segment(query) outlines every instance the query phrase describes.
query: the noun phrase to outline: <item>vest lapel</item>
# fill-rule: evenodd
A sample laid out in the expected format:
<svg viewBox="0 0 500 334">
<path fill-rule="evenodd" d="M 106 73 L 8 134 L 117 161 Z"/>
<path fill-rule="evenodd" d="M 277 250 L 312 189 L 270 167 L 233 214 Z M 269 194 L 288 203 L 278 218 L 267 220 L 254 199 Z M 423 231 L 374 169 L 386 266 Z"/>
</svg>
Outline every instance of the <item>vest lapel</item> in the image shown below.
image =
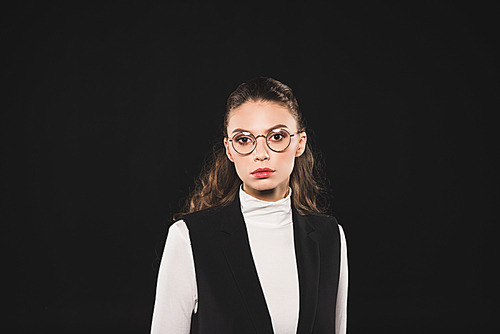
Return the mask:
<svg viewBox="0 0 500 334">
<path fill-rule="evenodd" d="M 300 215 L 292 203 L 293 217 L 294 237 L 296 257 L 299 280 L 300 301 L 299 318 L 297 334 L 308 334 L 312 333 L 316 314 L 318 298 L 319 284 L 320 262 L 319 244 L 312 238 L 314 235 L 314 228 L 310 225 L 305 216 Z"/>
<path fill-rule="evenodd" d="M 272 323 L 263 292 L 260 283 L 251 251 L 246 228 L 240 205 L 239 194 L 237 193 L 233 203 L 224 210 L 225 216 L 222 220 L 221 231 L 223 238 L 222 248 L 230 268 L 254 325 L 256 333 L 269 334 L 273 333 Z"/>
</svg>

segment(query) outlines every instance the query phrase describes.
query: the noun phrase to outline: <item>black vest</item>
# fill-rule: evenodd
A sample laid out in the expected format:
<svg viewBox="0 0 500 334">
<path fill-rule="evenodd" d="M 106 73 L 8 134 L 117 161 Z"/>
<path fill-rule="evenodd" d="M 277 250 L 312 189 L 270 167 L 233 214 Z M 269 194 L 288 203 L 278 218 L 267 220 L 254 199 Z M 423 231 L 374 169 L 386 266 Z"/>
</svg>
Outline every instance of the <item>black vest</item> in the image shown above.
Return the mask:
<svg viewBox="0 0 500 334">
<path fill-rule="evenodd" d="M 273 330 L 270 316 L 255 266 L 250 247 L 246 228 L 240 205 L 238 193 L 232 204 L 226 207 L 209 209 L 182 216 L 189 230 L 195 266 L 198 292 L 198 312 L 192 316 L 191 333 L 210 334 L 247 334 L 271 334 Z M 320 215 L 300 215 L 292 204 L 294 239 L 300 291 L 300 307 L 297 334 L 334 333 L 337 295 L 340 263 L 340 236 L 336 219 L 330 216 Z"/>
</svg>

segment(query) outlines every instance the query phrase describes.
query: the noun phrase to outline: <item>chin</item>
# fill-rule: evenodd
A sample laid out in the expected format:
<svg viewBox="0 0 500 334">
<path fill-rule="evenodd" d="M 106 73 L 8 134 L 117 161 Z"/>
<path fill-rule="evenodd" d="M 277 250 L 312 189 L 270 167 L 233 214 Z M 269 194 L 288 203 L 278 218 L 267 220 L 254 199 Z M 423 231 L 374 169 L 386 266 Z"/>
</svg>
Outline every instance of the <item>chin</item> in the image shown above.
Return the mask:
<svg viewBox="0 0 500 334">
<path fill-rule="evenodd" d="M 262 192 L 270 192 L 276 189 L 276 186 L 268 185 L 248 185 L 252 188 L 257 191 Z"/>
<path fill-rule="evenodd" d="M 253 182 L 248 183 L 248 186 L 252 188 L 257 191 L 264 192 L 271 192 L 278 188 L 280 184 L 272 180 L 266 179 L 261 179 L 259 180 L 252 180 Z"/>
</svg>

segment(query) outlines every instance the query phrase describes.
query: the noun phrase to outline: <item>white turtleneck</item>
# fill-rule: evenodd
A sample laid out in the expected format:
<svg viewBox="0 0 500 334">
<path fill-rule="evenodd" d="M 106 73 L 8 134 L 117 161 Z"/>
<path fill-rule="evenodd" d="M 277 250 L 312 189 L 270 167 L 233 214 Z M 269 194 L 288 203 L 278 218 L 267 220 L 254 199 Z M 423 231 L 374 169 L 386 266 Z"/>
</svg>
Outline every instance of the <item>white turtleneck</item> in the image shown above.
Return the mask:
<svg viewBox="0 0 500 334">
<path fill-rule="evenodd" d="M 245 221 L 252 253 L 261 285 L 271 317 L 274 333 L 295 333 L 298 321 L 299 303 L 299 286 L 293 238 L 292 212 L 290 200 L 291 190 L 286 198 L 273 202 L 262 201 L 251 196 L 240 189 L 241 210 Z"/>
<path fill-rule="evenodd" d="M 299 287 L 293 238 L 293 227 L 291 205 L 291 188 L 287 197 L 276 202 L 268 202 L 257 199 L 240 190 L 241 209 L 247 229 L 251 250 L 273 325 L 274 334 L 287 334 L 296 333 L 299 308 Z M 197 311 L 197 290 L 195 269 L 188 228 L 183 221 L 179 220 L 170 227 L 159 271 L 151 333 L 188 334 L 190 330 L 191 314 Z M 347 284 L 347 251 L 344 233 L 339 224 L 341 239 L 341 263 L 336 312 L 336 333 L 346 334 Z"/>
</svg>

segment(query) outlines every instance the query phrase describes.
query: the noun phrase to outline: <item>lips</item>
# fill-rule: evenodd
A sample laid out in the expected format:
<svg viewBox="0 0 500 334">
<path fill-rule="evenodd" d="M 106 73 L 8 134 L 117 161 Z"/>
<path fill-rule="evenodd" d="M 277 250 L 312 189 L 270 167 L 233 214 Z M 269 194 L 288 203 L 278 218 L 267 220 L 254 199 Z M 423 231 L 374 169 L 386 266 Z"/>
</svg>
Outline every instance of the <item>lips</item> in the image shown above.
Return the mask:
<svg viewBox="0 0 500 334">
<path fill-rule="evenodd" d="M 274 172 L 275 171 L 269 168 L 258 168 L 251 173 L 251 175 L 257 178 L 266 178 L 273 174 Z"/>
</svg>

